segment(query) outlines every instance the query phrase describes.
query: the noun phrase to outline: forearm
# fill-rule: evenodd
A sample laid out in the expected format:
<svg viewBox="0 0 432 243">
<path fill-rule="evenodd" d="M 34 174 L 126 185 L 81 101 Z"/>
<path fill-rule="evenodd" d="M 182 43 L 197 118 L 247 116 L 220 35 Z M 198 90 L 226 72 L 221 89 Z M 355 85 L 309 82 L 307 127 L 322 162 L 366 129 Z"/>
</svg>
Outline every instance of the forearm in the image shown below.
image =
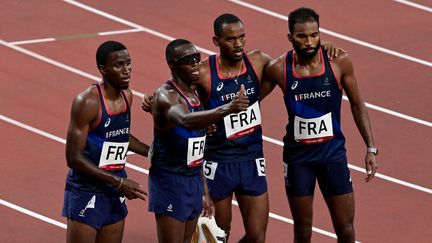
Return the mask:
<svg viewBox="0 0 432 243">
<path fill-rule="evenodd" d="M 79 173 L 84 175 L 94 180 L 100 181 L 109 184 L 113 185 L 113 187 L 118 187 L 122 179 L 104 170 L 99 168 L 94 164 L 89 161 L 81 155 L 79 156 L 75 156 L 72 158 L 68 159 L 68 166 Z"/>
<path fill-rule="evenodd" d="M 128 150 L 146 157 L 148 156 L 149 146 L 139 140 L 131 134 L 130 133 L 129 142 L 129 146 Z"/>
<path fill-rule="evenodd" d="M 194 112 L 185 114 L 177 119 L 178 120 L 173 122 L 183 127 L 190 130 L 204 128 L 216 122 L 224 117 L 230 113 L 230 109 L 229 104 L 225 104 L 225 105 L 215 108 L 211 110 L 207 110 L 198 112 Z"/>
<path fill-rule="evenodd" d="M 367 147 L 373 147 L 375 146 L 372 134 L 372 131 L 368 114 L 366 106 L 363 103 L 359 105 L 351 105 L 351 110 L 357 127 Z"/>
</svg>

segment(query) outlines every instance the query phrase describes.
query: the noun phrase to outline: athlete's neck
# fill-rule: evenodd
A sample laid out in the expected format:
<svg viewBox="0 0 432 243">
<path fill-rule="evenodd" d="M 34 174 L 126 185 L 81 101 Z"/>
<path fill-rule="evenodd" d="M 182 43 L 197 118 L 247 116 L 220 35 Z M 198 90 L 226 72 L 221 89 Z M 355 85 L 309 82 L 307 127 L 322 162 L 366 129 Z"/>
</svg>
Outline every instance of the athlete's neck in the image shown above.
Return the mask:
<svg viewBox="0 0 432 243">
<path fill-rule="evenodd" d="M 243 66 L 243 59 L 238 59 L 240 60 L 226 58 L 219 54 L 217 57 L 218 61 L 218 64 L 219 72 L 226 76 L 231 76 L 239 74 L 242 70 Z"/>
</svg>

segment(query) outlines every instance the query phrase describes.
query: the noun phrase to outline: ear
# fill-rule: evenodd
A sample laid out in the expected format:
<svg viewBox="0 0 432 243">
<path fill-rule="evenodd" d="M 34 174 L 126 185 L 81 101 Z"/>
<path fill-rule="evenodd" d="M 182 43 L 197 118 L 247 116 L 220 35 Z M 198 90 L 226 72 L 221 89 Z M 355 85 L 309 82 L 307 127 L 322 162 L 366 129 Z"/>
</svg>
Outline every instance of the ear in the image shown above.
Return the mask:
<svg viewBox="0 0 432 243">
<path fill-rule="evenodd" d="M 170 69 L 173 69 L 174 67 L 174 66 L 171 61 L 168 61 L 167 59 L 167 64 Z"/>
<path fill-rule="evenodd" d="M 289 33 L 288 32 L 287 37 L 290 42 L 293 42 L 293 38 L 291 34 Z"/>
<path fill-rule="evenodd" d="M 219 39 L 219 37 L 215 36 L 214 35 L 212 39 L 214 44 L 216 47 L 219 47 L 218 41 Z"/>
<path fill-rule="evenodd" d="M 105 67 L 102 65 L 98 65 L 98 68 L 101 74 L 104 75 L 105 75 L 106 71 L 105 73 Z"/>
</svg>

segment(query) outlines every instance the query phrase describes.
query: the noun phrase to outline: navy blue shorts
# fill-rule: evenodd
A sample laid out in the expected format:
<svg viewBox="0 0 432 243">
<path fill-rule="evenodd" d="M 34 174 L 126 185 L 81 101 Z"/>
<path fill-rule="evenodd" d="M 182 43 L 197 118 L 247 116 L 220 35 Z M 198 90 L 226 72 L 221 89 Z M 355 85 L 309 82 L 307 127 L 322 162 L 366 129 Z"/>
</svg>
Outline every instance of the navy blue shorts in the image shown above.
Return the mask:
<svg viewBox="0 0 432 243">
<path fill-rule="evenodd" d="M 341 162 L 339 163 L 284 163 L 285 186 L 286 192 L 288 196 L 309 196 L 314 194 L 316 181 L 317 180 L 323 196 L 327 197 L 345 194 L 353 192 L 353 188 L 349 169 L 346 162 Z"/>
<path fill-rule="evenodd" d="M 185 176 L 162 170 L 151 167 L 149 174 L 149 204 L 149 211 L 174 218 L 182 222 L 184 222 L 195 219 L 202 213 L 203 185 L 203 181 L 201 173 L 193 176 Z"/>
<path fill-rule="evenodd" d="M 252 161 L 243 161 L 227 163 L 219 163 L 215 161 L 204 161 L 203 168 L 209 190 L 209 194 L 216 199 L 223 199 L 231 196 L 233 192 L 243 195 L 256 196 L 262 195 L 263 193 L 267 192 L 267 184 L 265 172 L 265 158 L 258 158 Z"/>
<path fill-rule="evenodd" d="M 66 190 L 64 194 L 64 204 L 62 212 L 62 216 L 69 218 L 91 226 L 99 230 L 100 229 L 105 226 L 110 225 L 122 220 L 127 216 L 128 212 L 125 202 L 125 198 L 116 196 L 108 196 L 100 194 L 96 194 L 89 192 L 79 192 L 71 190 Z"/>
</svg>

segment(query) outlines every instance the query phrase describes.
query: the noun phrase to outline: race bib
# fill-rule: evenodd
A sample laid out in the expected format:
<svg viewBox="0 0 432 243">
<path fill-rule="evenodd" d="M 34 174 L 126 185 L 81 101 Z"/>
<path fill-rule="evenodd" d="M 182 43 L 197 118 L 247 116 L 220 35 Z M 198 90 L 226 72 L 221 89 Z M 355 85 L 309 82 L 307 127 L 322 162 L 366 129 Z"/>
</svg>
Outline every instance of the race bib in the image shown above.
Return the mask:
<svg viewBox="0 0 432 243">
<path fill-rule="evenodd" d="M 231 114 L 225 117 L 224 116 L 224 121 L 226 136 L 230 140 L 245 136 L 250 134 L 260 127 L 261 123 L 261 117 L 259 105 L 258 101 L 253 104 L 253 105 L 249 106 L 247 110 L 239 113 Z"/>
<path fill-rule="evenodd" d="M 318 144 L 330 140 L 333 136 L 332 120 L 331 113 L 328 113 L 320 117 L 308 119 L 302 118 L 295 115 L 294 122 L 294 139 L 298 142 L 305 144 Z"/>
<path fill-rule="evenodd" d="M 199 137 L 189 138 L 188 140 L 188 144 L 187 163 L 188 167 L 195 167 L 201 165 L 203 161 L 204 149 L 205 142 L 206 136 L 202 136 L 204 137 Z"/>
<path fill-rule="evenodd" d="M 104 142 L 103 145 L 99 163 L 99 167 L 104 169 L 107 170 L 120 170 L 124 168 L 126 161 L 129 142 L 122 143 L 112 142 Z"/>
</svg>

